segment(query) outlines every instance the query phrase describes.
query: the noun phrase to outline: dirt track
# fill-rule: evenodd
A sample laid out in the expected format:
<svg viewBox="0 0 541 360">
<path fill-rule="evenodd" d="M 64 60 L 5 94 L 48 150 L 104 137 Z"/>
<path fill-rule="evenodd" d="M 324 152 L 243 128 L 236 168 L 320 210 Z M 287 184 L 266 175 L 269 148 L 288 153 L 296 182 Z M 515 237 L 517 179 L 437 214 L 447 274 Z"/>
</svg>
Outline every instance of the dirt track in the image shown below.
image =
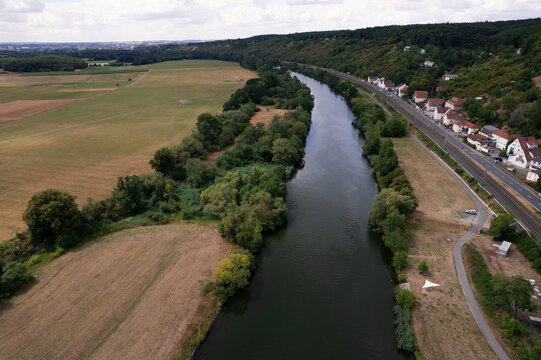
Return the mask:
<svg viewBox="0 0 541 360">
<path fill-rule="evenodd" d="M 90 89 L 65 89 L 57 90 L 57 92 L 90 92 L 109 91 L 113 91 L 118 89 L 116 88 L 92 88 Z"/>
<path fill-rule="evenodd" d="M 62 100 L 17 100 L 6 103 L 0 104 L 0 123 L 2 123 L 16 120 L 33 115 L 59 107 L 76 102 L 82 99 L 64 99 Z"/>
<path fill-rule="evenodd" d="M 203 287 L 211 278 L 216 263 L 231 252 L 232 247 L 220 238 L 215 229 L 196 224 L 172 224 L 131 229 L 101 238 L 63 256 L 42 268 L 38 276 L 38 283 L 27 292 L 0 307 L 0 359 L 167 359 L 178 343 L 183 340 L 183 336 L 199 305 L 206 300 L 200 293 Z"/>
</svg>

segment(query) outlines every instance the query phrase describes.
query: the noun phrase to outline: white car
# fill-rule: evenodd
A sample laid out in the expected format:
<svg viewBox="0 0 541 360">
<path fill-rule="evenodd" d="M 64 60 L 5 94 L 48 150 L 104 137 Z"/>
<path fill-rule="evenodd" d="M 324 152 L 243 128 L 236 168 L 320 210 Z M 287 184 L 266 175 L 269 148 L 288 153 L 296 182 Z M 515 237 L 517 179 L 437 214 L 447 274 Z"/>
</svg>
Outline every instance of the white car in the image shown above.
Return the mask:
<svg viewBox="0 0 541 360">
<path fill-rule="evenodd" d="M 465 211 L 467 214 L 476 215 L 476 210 L 474 209 L 469 209 Z"/>
</svg>

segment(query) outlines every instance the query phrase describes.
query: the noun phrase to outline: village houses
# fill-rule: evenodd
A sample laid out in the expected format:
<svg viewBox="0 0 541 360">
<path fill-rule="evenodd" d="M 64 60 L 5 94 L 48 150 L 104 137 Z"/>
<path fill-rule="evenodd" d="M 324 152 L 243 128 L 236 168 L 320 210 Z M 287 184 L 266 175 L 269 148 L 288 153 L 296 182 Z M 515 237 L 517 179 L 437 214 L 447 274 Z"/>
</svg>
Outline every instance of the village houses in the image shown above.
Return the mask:
<svg viewBox="0 0 541 360">
<path fill-rule="evenodd" d="M 464 120 L 457 120 L 453 125 L 453 131 L 456 133 L 464 133 L 464 132 L 468 135 L 472 134 L 478 130 L 480 130 L 478 126 L 468 121 Z"/>
<path fill-rule="evenodd" d="M 508 162 L 513 165 L 525 169 L 530 166 L 530 161 L 535 157 L 537 157 L 539 151 L 537 143 L 535 137 L 519 137 L 512 141 L 507 148 Z"/>
<path fill-rule="evenodd" d="M 445 106 L 455 111 L 460 110 L 461 110 L 463 105 L 465 101 L 466 100 L 455 97 L 453 97 L 450 99 L 446 101 Z"/>
<path fill-rule="evenodd" d="M 437 107 L 441 107 L 445 102 L 445 100 L 444 99 L 434 98 L 429 98 L 426 105 L 427 110 L 433 112 Z"/>
<path fill-rule="evenodd" d="M 416 90 L 414 93 L 413 98 L 415 103 L 418 103 L 426 101 L 428 97 L 428 91 L 424 91 Z"/>
<path fill-rule="evenodd" d="M 446 107 L 439 106 L 434 109 L 433 117 L 435 121 L 442 121 L 445 115 L 450 109 Z"/>
<path fill-rule="evenodd" d="M 444 74 L 442 78 L 444 82 L 445 81 L 449 81 L 450 80 L 457 79 L 459 76 L 455 74 Z"/>
<path fill-rule="evenodd" d="M 402 97 L 407 95 L 408 86 L 405 84 L 399 84 L 396 88 L 397 92 L 399 97 Z"/>
<path fill-rule="evenodd" d="M 475 146 L 476 150 L 487 153 L 489 153 L 488 145 L 490 144 L 491 140 L 490 138 L 486 136 L 479 133 L 475 134 L 472 134 L 467 136 L 467 142 Z"/>
</svg>

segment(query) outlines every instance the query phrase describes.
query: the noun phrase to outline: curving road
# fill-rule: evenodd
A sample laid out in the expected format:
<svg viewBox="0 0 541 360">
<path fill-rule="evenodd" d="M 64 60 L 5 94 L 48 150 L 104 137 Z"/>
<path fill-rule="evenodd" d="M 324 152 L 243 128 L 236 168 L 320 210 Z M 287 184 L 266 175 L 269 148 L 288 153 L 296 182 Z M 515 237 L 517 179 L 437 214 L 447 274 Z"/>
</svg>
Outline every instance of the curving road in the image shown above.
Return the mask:
<svg viewBox="0 0 541 360">
<path fill-rule="evenodd" d="M 483 315 L 483 313 L 476 300 L 474 295 L 466 273 L 461 254 L 462 247 L 476 234 L 479 228 L 482 228 L 488 217 L 488 213 L 484 204 L 463 180 L 445 163 L 441 159 L 428 149 L 415 136 L 411 136 L 418 142 L 456 181 L 462 187 L 475 203 L 478 211 L 473 224 L 467 232 L 456 243 L 453 248 L 453 257 L 459 281 L 471 312 L 485 338 L 493 350 L 500 360 L 511 360 L 494 336 Z"/>
<path fill-rule="evenodd" d="M 523 227 L 541 243 L 541 219 L 514 196 L 506 187 L 510 188 L 536 209 L 541 210 L 541 197 L 531 189 L 514 177 L 510 175 L 489 160 L 489 158 L 472 149 L 447 131 L 439 126 L 401 99 L 361 79 L 332 69 L 319 68 L 361 86 L 370 91 L 377 94 L 444 150 L 484 187 L 498 202 L 509 209 Z M 491 176 L 487 172 L 493 173 L 505 186 Z M 299 64 L 317 69 L 315 66 Z"/>
</svg>

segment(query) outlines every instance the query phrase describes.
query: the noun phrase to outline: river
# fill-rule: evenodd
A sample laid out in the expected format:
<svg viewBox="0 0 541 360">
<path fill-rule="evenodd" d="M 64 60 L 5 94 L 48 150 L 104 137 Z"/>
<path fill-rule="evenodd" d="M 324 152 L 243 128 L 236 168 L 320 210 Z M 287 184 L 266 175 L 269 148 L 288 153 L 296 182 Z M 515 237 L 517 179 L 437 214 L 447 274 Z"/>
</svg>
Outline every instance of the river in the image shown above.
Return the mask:
<svg viewBox="0 0 541 360">
<path fill-rule="evenodd" d="M 389 265 L 389 254 L 378 238 L 371 233 L 367 225 L 368 214 L 377 189 L 370 165 L 362 156 L 363 141 L 351 124 L 354 117 L 343 98 L 333 93 L 326 85 L 303 75 L 295 74 L 313 92 L 315 104 L 312 115 L 312 126 L 307 139 L 305 165 L 288 185 L 288 224 L 286 229 L 266 237 L 266 245 L 260 254 L 258 267 L 249 286 L 224 305 L 205 340 L 195 354 L 195 360 L 362 359 L 401 359 L 397 350 L 392 317 L 393 287 Z"/>
</svg>

